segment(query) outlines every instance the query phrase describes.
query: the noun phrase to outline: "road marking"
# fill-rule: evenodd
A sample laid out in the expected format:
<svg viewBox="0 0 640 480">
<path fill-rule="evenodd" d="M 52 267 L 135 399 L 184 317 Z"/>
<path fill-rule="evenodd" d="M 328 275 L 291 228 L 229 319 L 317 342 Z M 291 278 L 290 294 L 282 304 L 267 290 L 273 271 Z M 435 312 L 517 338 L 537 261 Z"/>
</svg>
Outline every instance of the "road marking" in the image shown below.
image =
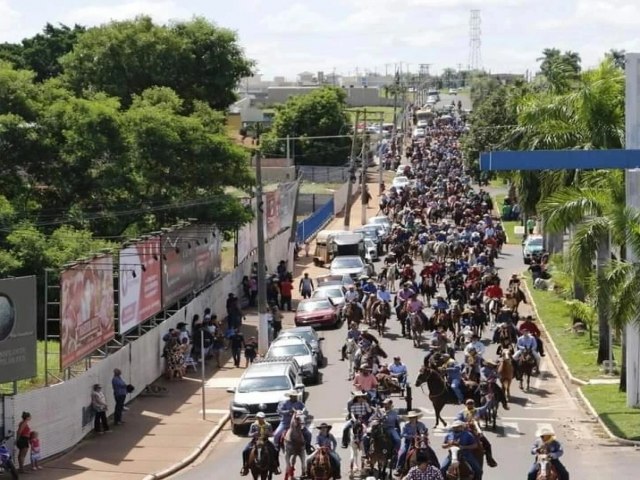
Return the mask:
<svg viewBox="0 0 640 480">
<path fill-rule="evenodd" d="M 502 428 L 503 435 L 498 436 L 505 436 L 511 438 L 519 438 L 525 434 L 520 432 L 519 428 L 519 424 L 516 422 L 503 422 L 505 421 L 499 423 Z"/>
</svg>

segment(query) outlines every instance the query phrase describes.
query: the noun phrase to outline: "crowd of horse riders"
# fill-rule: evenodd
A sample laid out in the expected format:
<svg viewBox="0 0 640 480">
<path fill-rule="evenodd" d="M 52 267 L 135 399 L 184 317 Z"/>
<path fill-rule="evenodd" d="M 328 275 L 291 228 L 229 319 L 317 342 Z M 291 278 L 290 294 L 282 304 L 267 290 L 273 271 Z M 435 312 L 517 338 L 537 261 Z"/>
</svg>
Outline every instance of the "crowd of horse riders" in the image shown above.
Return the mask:
<svg viewBox="0 0 640 480">
<path fill-rule="evenodd" d="M 539 356 L 544 353 L 540 333 L 531 317 L 519 318 L 518 305 L 525 300 L 517 275 L 511 278 L 504 293 L 494 262 L 505 241 L 505 233 L 493 213 L 492 199 L 485 191 L 472 189 L 472 182 L 462 163 L 459 148 L 459 137 L 464 125 L 453 119 L 428 129 L 425 138 L 395 145 L 389 155 L 402 148 L 407 161 L 403 174 L 414 182 L 402 190 L 391 188 L 380 197 L 380 208 L 393 224 L 384 239 L 387 255 L 378 279 L 363 277 L 348 288 L 343 314 L 350 327 L 341 357 L 349 360 L 349 375 L 353 388 L 352 397 L 347 406 L 348 416 L 342 435 L 342 447 L 351 449 L 350 471 L 377 471 L 380 475 L 395 467 L 396 475 L 407 479 L 482 478 L 484 458 L 490 467 L 497 467 L 489 441 L 481 432 L 480 422 L 494 426 L 499 404 L 509 410 L 510 381 L 515 377 L 523 389 L 523 380 L 537 373 Z M 376 336 L 362 327 L 365 323 L 383 337 L 393 309 L 401 325 L 402 335 L 410 337 L 417 348 L 423 346 L 425 332 L 430 331 L 429 349 L 414 386 L 427 385 L 436 416 L 436 428 L 442 421 L 441 412 L 445 404 L 464 405 L 443 441 L 447 454 L 441 463 L 429 445 L 427 428 L 419 419 L 423 413 L 410 409 L 401 417 L 387 392 L 402 391 L 407 385 L 408 370 L 397 355 L 389 365 L 383 362 L 387 356 Z M 306 465 L 310 478 L 341 478 L 335 438 L 329 425 L 321 424 L 315 447 L 321 451 Z M 558 459 L 562 454 L 562 447 L 551 430 L 545 429 L 531 452 L 537 457 L 528 475 L 529 480 L 536 480 L 541 469 L 553 469 L 561 480 L 568 480 L 568 473 Z M 284 429 L 293 428 L 292 412 L 304 412 L 303 403 L 295 397 L 282 403 Z M 496 361 L 484 357 L 486 346 L 480 341 L 487 326 L 494 328 L 491 340 L 499 345 Z M 454 356 L 456 348 L 464 351 L 464 362 L 459 365 Z M 311 449 L 311 436 L 302 425 L 306 446 Z M 419 259 L 424 263 L 419 272 L 414 262 Z"/>
</svg>

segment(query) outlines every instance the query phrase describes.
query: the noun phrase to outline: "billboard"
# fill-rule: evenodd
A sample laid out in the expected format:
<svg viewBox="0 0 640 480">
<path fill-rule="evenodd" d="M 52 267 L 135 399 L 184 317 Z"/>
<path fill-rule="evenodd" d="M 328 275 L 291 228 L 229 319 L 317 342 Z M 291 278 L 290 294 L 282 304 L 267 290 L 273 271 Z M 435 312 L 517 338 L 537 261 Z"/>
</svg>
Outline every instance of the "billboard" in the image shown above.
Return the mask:
<svg viewBox="0 0 640 480">
<path fill-rule="evenodd" d="M 279 200 L 279 191 L 275 191 L 266 193 L 266 211 L 265 209 L 266 217 L 266 228 L 267 234 L 266 239 L 270 239 L 278 233 L 280 229 Z"/>
<path fill-rule="evenodd" d="M 65 368 L 83 358 L 112 339 L 115 335 L 114 318 L 113 258 L 109 255 L 94 258 L 89 262 L 76 265 L 62 272 L 60 276 L 61 292 L 61 327 L 60 331 L 61 353 L 61 368 Z"/>
<path fill-rule="evenodd" d="M 176 303 L 179 299 L 209 283 L 221 273 L 221 260 L 220 255 L 221 235 L 212 224 L 194 224 L 169 232 L 162 237 L 162 290 L 163 306 L 166 308 Z"/>
<path fill-rule="evenodd" d="M 123 248 L 120 252 L 119 259 L 119 333 L 124 334 L 147 319 L 153 316 L 162 310 L 161 283 L 160 237 L 155 237 Z"/>
<path fill-rule="evenodd" d="M 0 383 L 8 382 L 33 377 L 37 374 L 36 355 L 37 343 L 37 311 L 36 276 L 0 279 Z"/>
</svg>

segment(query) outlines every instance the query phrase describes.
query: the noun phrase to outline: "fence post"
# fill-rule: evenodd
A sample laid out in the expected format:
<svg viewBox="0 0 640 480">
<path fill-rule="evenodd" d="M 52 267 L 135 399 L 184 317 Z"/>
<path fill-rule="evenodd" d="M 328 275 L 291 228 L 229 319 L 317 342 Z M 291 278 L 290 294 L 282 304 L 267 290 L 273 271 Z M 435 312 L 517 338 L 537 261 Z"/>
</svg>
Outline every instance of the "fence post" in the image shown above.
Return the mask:
<svg viewBox="0 0 640 480">
<path fill-rule="evenodd" d="M 316 210 L 316 198 L 315 194 L 312 194 L 312 212 L 315 212 Z"/>
</svg>

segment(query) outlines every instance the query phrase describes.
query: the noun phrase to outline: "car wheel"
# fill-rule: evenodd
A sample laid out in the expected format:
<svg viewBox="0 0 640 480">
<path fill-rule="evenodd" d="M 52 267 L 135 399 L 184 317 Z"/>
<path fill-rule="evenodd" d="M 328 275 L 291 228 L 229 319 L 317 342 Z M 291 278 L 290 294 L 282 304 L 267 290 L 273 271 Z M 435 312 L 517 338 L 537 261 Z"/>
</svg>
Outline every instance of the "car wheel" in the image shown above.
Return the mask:
<svg viewBox="0 0 640 480">
<path fill-rule="evenodd" d="M 314 385 L 318 385 L 320 382 L 320 374 L 318 368 L 316 368 L 313 376 L 312 381 Z"/>
</svg>

